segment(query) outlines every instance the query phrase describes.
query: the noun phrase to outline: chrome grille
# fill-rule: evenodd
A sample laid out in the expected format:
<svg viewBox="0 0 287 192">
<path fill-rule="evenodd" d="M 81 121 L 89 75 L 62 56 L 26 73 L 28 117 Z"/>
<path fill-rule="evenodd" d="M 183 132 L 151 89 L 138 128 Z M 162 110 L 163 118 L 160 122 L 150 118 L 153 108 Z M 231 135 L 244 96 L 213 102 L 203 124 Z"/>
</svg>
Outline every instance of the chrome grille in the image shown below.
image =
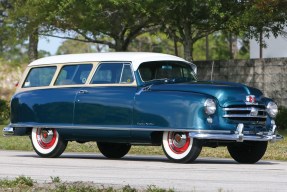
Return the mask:
<svg viewBox="0 0 287 192">
<path fill-rule="evenodd" d="M 223 108 L 224 112 L 224 113 L 223 117 L 233 121 L 240 122 L 246 122 L 252 124 L 265 124 L 267 116 L 266 107 L 263 105 L 255 105 L 249 106 L 243 105 L 241 106 L 230 106 L 226 108 Z"/>
</svg>

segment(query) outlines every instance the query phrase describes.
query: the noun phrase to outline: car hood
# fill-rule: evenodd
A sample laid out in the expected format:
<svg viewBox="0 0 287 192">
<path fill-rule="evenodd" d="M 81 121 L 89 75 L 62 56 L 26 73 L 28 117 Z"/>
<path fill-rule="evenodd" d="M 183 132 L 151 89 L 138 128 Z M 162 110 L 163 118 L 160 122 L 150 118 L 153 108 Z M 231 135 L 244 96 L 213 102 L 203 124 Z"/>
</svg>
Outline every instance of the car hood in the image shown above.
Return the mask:
<svg viewBox="0 0 287 192">
<path fill-rule="evenodd" d="M 256 103 L 261 103 L 260 101 L 262 100 L 263 96 L 262 92 L 260 90 L 246 86 L 246 85 L 238 83 L 222 82 L 208 81 L 204 81 L 206 82 L 194 82 L 186 83 L 164 84 L 160 84 L 152 85 L 150 88 L 151 91 L 176 91 L 191 92 L 203 94 L 208 95 L 214 97 L 218 100 L 220 106 L 225 107 L 234 104 L 246 104 L 246 96 L 250 95 L 254 95 L 256 99 Z"/>
</svg>

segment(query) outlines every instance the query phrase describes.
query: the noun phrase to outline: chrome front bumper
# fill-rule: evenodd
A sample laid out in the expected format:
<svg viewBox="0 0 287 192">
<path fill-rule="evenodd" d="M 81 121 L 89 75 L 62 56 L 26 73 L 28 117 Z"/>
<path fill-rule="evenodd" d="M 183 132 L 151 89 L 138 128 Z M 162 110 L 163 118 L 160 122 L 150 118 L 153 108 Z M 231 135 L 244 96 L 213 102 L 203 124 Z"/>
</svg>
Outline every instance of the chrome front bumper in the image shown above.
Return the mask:
<svg viewBox="0 0 287 192">
<path fill-rule="evenodd" d="M 236 131 L 233 133 L 220 132 L 216 131 L 202 132 L 191 132 L 190 131 L 189 136 L 193 138 L 205 140 L 220 140 L 231 141 L 242 142 L 246 140 L 247 141 L 266 141 L 275 142 L 281 140 L 283 140 L 283 136 L 276 134 L 276 125 L 273 125 L 272 131 L 266 132 L 260 132 L 253 135 L 248 134 L 244 134 L 243 130 L 244 126 L 241 122 L 237 127 Z"/>
</svg>

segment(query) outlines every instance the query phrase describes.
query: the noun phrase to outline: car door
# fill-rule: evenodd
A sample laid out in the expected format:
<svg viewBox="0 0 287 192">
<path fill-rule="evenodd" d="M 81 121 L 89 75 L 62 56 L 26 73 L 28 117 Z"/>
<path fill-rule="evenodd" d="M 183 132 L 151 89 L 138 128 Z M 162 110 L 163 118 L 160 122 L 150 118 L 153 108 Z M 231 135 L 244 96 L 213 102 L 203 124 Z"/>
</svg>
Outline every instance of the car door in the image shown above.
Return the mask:
<svg viewBox="0 0 287 192">
<path fill-rule="evenodd" d="M 118 140 L 125 140 L 130 138 L 130 130 L 132 122 L 133 108 L 134 98 L 136 90 L 136 86 L 133 86 L 134 82 L 134 77 L 131 69 L 130 64 L 121 62 L 115 62 L 111 63 L 100 63 L 89 85 L 81 88 L 81 90 L 77 93 L 75 101 L 74 120 L 74 125 L 85 128 L 88 131 L 80 133 L 85 135 L 85 137 L 89 136 L 99 141 L 99 140 L 104 139 L 104 140 L 111 139 L 111 141 Z"/>
</svg>

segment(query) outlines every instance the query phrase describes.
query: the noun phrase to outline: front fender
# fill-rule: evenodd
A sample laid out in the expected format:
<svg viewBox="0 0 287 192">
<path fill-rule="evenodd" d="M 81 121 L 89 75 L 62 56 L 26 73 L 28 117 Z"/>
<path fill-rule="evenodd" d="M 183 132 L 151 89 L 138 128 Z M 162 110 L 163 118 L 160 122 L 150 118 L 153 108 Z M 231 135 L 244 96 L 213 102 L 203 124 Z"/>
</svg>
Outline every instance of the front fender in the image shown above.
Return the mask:
<svg viewBox="0 0 287 192">
<path fill-rule="evenodd" d="M 206 99 L 211 97 L 207 95 L 196 93 L 187 92 L 167 91 L 147 91 L 135 96 L 134 115 L 133 122 L 136 127 L 145 128 L 171 129 L 209 129 L 210 127 L 206 120 L 207 116 L 204 111 L 204 103 Z"/>
</svg>

